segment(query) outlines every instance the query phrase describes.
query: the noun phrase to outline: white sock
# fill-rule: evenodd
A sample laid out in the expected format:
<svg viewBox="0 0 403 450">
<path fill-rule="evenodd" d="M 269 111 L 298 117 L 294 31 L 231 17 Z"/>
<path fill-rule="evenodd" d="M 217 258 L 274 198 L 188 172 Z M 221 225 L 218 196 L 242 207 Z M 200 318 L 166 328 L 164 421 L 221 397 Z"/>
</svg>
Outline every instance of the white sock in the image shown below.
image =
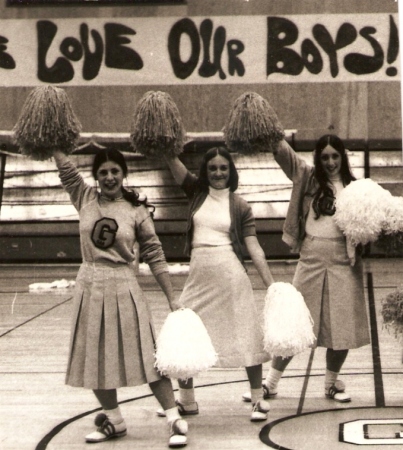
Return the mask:
<svg viewBox="0 0 403 450">
<path fill-rule="evenodd" d="M 337 372 L 333 372 L 327 369 L 326 368 L 325 381 L 325 389 L 329 389 L 337 380 L 339 373 Z"/>
<path fill-rule="evenodd" d="M 254 404 L 258 401 L 263 399 L 263 392 L 262 388 L 257 388 L 259 389 L 251 389 L 251 400 L 252 404 Z"/>
<path fill-rule="evenodd" d="M 107 416 L 111 423 L 115 425 L 120 423 L 124 420 L 123 419 L 119 405 L 117 408 L 109 410 L 104 410 L 104 412 Z"/>
<path fill-rule="evenodd" d="M 184 405 L 188 405 L 194 402 L 195 402 L 195 395 L 194 388 L 190 388 L 186 389 L 183 388 L 179 388 L 179 401 Z"/>
<path fill-rule="evenodd" d="M 277 387 L 280 380 L 282 376 L 283 372 L 276 369 L 272 367 L 270 367 L 270 368 L 265 381 L 265 385 L 268 387 L 270 392 L 274 394 L 275 393 L 277 393 Z"/>
<path fill-rule="evenodd" d="M 181 417 L 178 411 L 178 409 L 175 405 L 175 407 L 165 410 L 165 412 L 168 424 L 169 423 L 175 421 L 176 419 L 180 419 Z"/>
<path fill-rule="evenodd" d="M 110 422 L 114 425 L 116 432 L 120 432 L 126 429 L 126 425 L 121 413 L 119 406 L 117 408 L 110 410 L 104 410 L 104 412 L 108 418 Z"/>
</svg>

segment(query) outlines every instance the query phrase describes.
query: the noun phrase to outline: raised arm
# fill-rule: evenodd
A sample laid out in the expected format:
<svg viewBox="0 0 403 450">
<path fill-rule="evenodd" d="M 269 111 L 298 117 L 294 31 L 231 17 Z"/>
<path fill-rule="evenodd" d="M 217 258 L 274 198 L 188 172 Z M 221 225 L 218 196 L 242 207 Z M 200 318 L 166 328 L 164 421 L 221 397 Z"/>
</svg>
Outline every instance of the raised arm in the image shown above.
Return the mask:
<svg viewBox="0 0 403 450">
<path fill-rule="evenodd" d="M 86 184 L 76 167 L 73 163 L 68 155 L 57 149 L 53 150 L 53 157 L 59 172 L 59 177 L 63 187 L 70 197 L 71 202 L 79 212 L 83 203 L 93 195 L 92 190 L 93 190 L 90 186 Z"/>
<path fill-rule="evenodd" d="M 62 166 L 64 163 L 69 162 L 70 162 L 70 159 L 68 155 L 57 149 L 56 149 L 54 150 L 53 151 L 53 157 L 58 168 Z"/>
<path fill-rule="evenodd" d="M 188 172 L 187 168 L 186 167 L 180 160 L 177 156 L 165 156 L 165 159 L 172 174 L 176 182 L 181 186 L 182 186 Z"/>
<path fill-rule="evenodd" d="M 267 289 L 274 281 L 274 280 L 268 265 L 266 259 L 264 252 L 260 245 L 256 236 L 248 236 L 244 238 L 245 245 L 254 265 L 256 268 Z"/>
<path fill-rule="evenodd" d="M 272 152 L 276 161 L 280 166 L 288 178 L 292 181 L 301 176 L 303 172 L 308 172 L 312 171 L 312 167 L 307 164 L 292 148 L 284 138 L 282 141 L 280 141 L 275 151 Z"/>
</svg>

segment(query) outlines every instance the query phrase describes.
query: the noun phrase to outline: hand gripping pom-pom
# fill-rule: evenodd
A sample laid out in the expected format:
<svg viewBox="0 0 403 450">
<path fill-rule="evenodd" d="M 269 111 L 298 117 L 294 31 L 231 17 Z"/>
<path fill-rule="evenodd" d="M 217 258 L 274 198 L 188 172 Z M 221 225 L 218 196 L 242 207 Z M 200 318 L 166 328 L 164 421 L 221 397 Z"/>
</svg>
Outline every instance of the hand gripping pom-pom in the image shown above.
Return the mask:
<svg viewBox="0 0 403 450">
<path fill-rule="evenodd" d="M 81 129 L 81 125 L 73 110 L 68 97 L 66 93 L 63 89 L 52 86 L 41 86 L 30 92 L 25 102 L 21 113 L 14 128 L 14 138 L 17 144 L 20 148 L 21 153 L 35 160 L 43 160 L 50 159 L 53 155 L 53 149 L 57 149 L 69 155 L 74 150 L 80 134 Z"/>
<path fill-rule="evenodd" d="M 189 308 L 185 308 L 169 313 L 163 325 L 157 340 L 156 360 L 155 365 L 162 374 L 172 378 L 181 379 L 185 380 L 195 376 L 200 372 L 208 369 L 216 364 L 217 360 L 217 355 L 207 331 L 199 316 Z"/>
<path fill-rule="evenodd" d="M 334 216 L 334 220 L 349 240 L 356 246 L 360 244 L 364 245 L 377 240 L 385 224 L 385 219 L 386 209 L 391 197 L 390 192 L 384 189 L 375 182 L 369 178 L 355 181 L 352 182 L 342 190 L 336 201 L 336 212 Z"/>
<path fill-rule="evenodd" d="M 403 232 L 403 197 L 394 196 L 390 196 L 388 202 L 385 202 L 384 208 L 385 212 L 383 231 L 386 234 L 395 234 Z"/>
<path fill-rule="evenodd" d="M 266 99 L 253 92 L 246 92 L 237 98 L 228 116 L 224 130 L 226 145 L 230 150 L 245 154 L 250 154 L 273 151 L 277 145 L 285 136 L 284 130 L 274 110 Z"/>
<path fill-rule="evenodd" d="M 134 149 L 143 155 L 154 158 L 163 158 L 164 156 L 175 156 L 182 152 L 185 139 L 185 130 L 177 106 L 169 94 L 159 91 L 149 91 L 139 101 L 133 115 L 131 138 Z"/>
<path fill-rule="evenodd" d="M 389 201 L 384 208 L 385 210 L 384 225 L 376 243 L 378 248 L 383 249 L 388 256 L 401 256 L 403 253 L 403 197 L 391 196 Z"/>
<path fill-rule="evenodd" d="M 264 349 L 274 357 L 277 356 L 285 358 L 293 356 L 313 346 L 316 340 L 313 330 L 313 320 L 301 294 L 296 288 L 289 283 L 277 282 L 271 285 L 268 290 L 265 298 L 264 319 Z"/>
</svg>

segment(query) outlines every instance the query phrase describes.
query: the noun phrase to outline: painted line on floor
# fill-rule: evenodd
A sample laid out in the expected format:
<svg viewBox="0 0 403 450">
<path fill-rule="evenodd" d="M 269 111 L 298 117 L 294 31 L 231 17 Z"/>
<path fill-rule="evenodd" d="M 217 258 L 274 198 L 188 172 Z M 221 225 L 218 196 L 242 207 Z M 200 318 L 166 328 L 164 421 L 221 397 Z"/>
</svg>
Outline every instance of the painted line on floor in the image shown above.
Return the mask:
<svg viewBox="0 0 403 450">
<path fill-rule="evenodd" d="M 73 296 L 62 302 L 56 305 L 55 305 L 48 309 L 32 317 L 1 334 L 0 333 L 0 338 L 23 326 L 28 323 L 51 311 L 56 308 L 66 303 L 71 300 L 72 300 Z"/>
<path fill-rule="evenodd" d="M 372 351 L 374 375 L 375 402 L 377 407 L 381 407 L 385 406 L 385 401 L 382 371 L 379 340 L 377 323 L 374 291 L 373 276 L 372 272 L 367 272 L 367 285 L 369 309 L 369 315 L 371 335 Z"/>
</svg>

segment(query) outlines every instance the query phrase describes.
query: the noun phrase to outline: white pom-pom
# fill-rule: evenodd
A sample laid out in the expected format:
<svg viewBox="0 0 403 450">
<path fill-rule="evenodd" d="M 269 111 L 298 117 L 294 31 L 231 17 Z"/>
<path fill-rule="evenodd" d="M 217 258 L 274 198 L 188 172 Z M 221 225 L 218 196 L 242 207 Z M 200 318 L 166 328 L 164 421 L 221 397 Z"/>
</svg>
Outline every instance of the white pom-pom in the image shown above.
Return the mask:
<svg viewBox="0 0 403 450">
<path fill-rule="evenodd" d="M 293 356 L 313 346 L 316 340 L 313 330 L 313 321 L 310 313 L 304 301 L 302 294 L 290 283 L 276 282 L 271 285 L 266 293 L 264 313 L 265 331 L 264 342 L 265 350 L 273 356 L 280 356 L 284 358 Z"/>
<path fill-rule="evenodd" d="M 217 360 L 217 355 L 207 331 L 201 319 L 195 312 L 188 308 L 185 308 L 169 313 L 163 325 L 157 340 L 156 360 L 155 365 L 162 374 L 173 378 L 185 380 L 195 376 L 200 372 L 208 369 L 216 364 Z"/>
<path fill-rule="evenodd" d="M 391 196 L 389 200 L 385 205 L 385 215 L 384 220 L 383 231 L 387 234 L 395 234 L 403 231 L 403 197 L 399 197 Z"/>
<path fill-rule="evenodd" d="M 384 227 L 385 213 L 385 209 L 389 202 L 391 197 L 390 192 L 384 189 L 374 181 L 368 178 L 351 182 L 340 194 L 336 201 L 336 212 L 334 216 L 335 221 L 346 236 L 356 246 L 359 244 L 365 245 L 369 242 L 375 242 Z"/>
</svg>

